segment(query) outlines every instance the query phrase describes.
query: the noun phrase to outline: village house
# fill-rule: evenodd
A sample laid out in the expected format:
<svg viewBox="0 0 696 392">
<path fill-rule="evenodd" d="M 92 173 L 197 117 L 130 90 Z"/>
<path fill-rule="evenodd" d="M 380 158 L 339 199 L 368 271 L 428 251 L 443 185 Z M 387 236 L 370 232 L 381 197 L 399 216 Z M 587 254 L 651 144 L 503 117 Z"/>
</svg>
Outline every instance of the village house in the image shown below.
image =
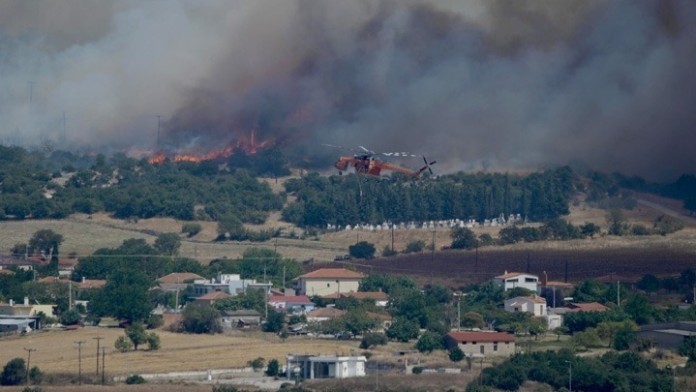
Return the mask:
<svg viewBox="0 0 696 392">
<path fill-rule="evenodd" d="M 678 349 L 685 339 L 696 339 L 696 322 L 679 321 L 679 322 L 643 325 L 637 335 L 640 340 L 649 341 L 657 347 L 667 349 L 674 350 Z"/>
<path fill-rule="evenodd" d="M 457 346 L 468 356 L 472 357 L 499 356 L 507 357 L 515 354 L 515 336 L 507 333 L 483 331 L 471 332 L 450 332 L 445 337 L 445 341 L 448 348 Z"/>
<path fill-rule="evenodd" d="M 306 314 L 307 322 L 321 322 L 336 318 L 345 315 L 347 311 L 333 307 L 329 307 L 325 308 L 317 308 L 311 311 Z"/>
<path fill-rule="evenodd" d="M 218 291 L 226 293 L 232 296 L 236 296 L 247 292 L 247 290 L 259 290 L 269 292 L 273 284 L 269 282 L 266 283 L 258 282 L 254 279 L 241 279 L 240 274 L 221 274 L 213 279 L 198 279 L 193 282 L 194 295 L 200 296 Z"/>
<path fill-rule="evenodd" d="M 502 287 L 505 292 L 514 288 L 523 288 L 531 291 L 537 293 L 539 279 L 538 276 L 526 273 L 516 272 L 509 272 L 505 271 L 505 274 L 494 277 L 493 283 L 500 287 Z"/>
<path fill-rule="evenodd" d="M 30 304 L 28 297 L 24 297 L 24 303 L 18 304 L 11 300 L 7 303 L 0 303 L 0 332 L 5 332 L 14 331 L 19 332 L 26 331 L 30 329 L 40 329 L 42 314 L 48 317 L 56 318 L 55 310 L 56 304 Z"/>
<path fill-rule="evenodd" d="M 364 356 L 321 356 L 305 354 L 296 354 L 286 356 L 287 366 L 287 378 L 290 380 L 336 378 L 340 379 L 354 377 L 365 377 L 365 366 L 368 359 Z"/>
<path fill-rule="evenodd" d="M 304 313 L 314 310 L 315 304 L 305 295 L 296 295 L 294 296 L 270 296 L 268 299 L 268 304 L 278 310 L 283 310 L 290 313 Z"/>
<path fill-rule="evenodd" d="M 202 305 L 212 305 L 216 302 L 226 298 L 230 298 L 233 296 L 222 291 L 216 291 L 209 293 L 199 297 L 195 298 L 195 303 Z"/>
<path fill-rule="evenodd" d="M 299 276 L 296 280 L 296 289 L 298 293 L 310 296 L 322 296 L 334 293 L 338 294 L 358 291 L 360 282 L 364 276 L 362 273 L 356 272 L 342 268 L 324 268 Z"/>
<path fill-rule="evenodd" d="M 518 312 L 523 312 L 530 313 L 535 317 L 542 317 L 547 315 L 547 308 L 546 301 L 544 298 L 537 295 L 532 295 L 530 296 L 521 296 L 508 299 L 504 301 L 504 307 L 505 311 L 513 313 Z"/>
<path fill-rule="evenodd" d="M 261 322 L 261 315 L 258 311 L 251 309 L 243 309 L 239 310 L 227 310 L 222 312 L 222 321 L 224 326 L 228 328 L 247 328 L 260 326 Z"/>
<path fill-rule="evenodd" d="M 182 291 L 195 281 L 198 280 L 204 280 L 205 278 L 199 275 L 194 273 L 186 272 L 181 273 L 177 272 L 168 274 L 157 279 L 157 283 L 158 283 L 161 290 L 171 292 Z"/>
</svg>

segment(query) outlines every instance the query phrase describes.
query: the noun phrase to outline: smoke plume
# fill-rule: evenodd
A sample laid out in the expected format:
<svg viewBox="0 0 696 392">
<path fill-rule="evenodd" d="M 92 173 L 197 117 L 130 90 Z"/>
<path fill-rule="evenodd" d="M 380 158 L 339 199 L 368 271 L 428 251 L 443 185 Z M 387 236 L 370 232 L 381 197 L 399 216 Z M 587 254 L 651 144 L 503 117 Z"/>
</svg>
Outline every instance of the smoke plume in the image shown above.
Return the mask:
<svg viewBox="0 0 696 392">
<path fill-rule="evenodd" d="M 413 151 L 438 160 L 439 170 L 498 168 L 534 168 L 579 161 L 596 168 L 666 180 L 695 169 L 696 155 L 691 151 L 696 117 L 696 23 L 696 3 L 688 0 L 593 1 L 413 0 L 372 0 L 343 2 L 324 0 L 251 1 L 217 0 L 86 1 L 10 0 L 0 2 L 0 142 L 32 146 L 48 142 L 76 148 L 203 150 L 224 146 L 255 131 L 258 139 L 272 139 L 292 154 L 321 154 L 321 143 L 368 147 L 378 151 Z M 158 147 L 158 115 L 162 121 Z"/>
</svg>

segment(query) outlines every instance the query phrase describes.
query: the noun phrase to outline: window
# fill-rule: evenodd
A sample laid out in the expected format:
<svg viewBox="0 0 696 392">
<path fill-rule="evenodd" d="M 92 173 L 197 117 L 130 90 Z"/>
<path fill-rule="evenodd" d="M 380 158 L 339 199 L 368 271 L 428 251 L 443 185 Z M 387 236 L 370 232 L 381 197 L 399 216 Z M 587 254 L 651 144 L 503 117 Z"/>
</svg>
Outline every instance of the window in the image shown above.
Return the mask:
<svg viewBox="0 0 696 392">
<path fill-rule="evenodd" d="M 485 347 L 484 345 L 480 345 L 480 352 L 481 354 L 485 354 Z"/>
<path fill-rule="evenodd" d="M 525 282 L 528 283 L 533 283 L 537 282 L 537 279 L 535 278 L 525 278 Z"/>
<path fill-rule="evenodd" d="M 494 342 L 493 347 L 493 351 L 496 352 L 498 351 L 498 342 Z"/>
<path fill-rule="evenodd" d="M 514 307 L 514 312 L 518 312 L 519 311 L 519 307 Z"/>
</svg>

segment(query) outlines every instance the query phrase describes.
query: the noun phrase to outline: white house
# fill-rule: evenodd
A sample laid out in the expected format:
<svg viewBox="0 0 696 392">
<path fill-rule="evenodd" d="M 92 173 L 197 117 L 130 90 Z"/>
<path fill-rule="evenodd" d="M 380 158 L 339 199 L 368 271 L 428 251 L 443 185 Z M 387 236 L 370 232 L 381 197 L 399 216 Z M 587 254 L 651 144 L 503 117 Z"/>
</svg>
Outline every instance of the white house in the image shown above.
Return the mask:
<svg viewBox="0 0 696 392">
<path fill-rule="evenodd" d="M 493 279 L 494 284 L 502 287 L 504 291 L 519 287 L 529 290 L 536 293 L 538 287 L 539 277 L 532 274 L 516 272 L 509 272 L 505 271 L 505 274 L 497 276 Z"/>
<path fill-rule="evenodd" d="M 200 296 L 215 292 L 223 292 L 233 296 L 240 294 L 246 293 L 247 290 L 253 289 L 270 291 L 273 283 L 267 282 L 269 283 L 258 282 L 254 279 L 241 279 L 240 274 L 221 274 L 215 279 L 196 279 L 193 281 L 194 295 Z"/>
<path fill-rule="evenodd" d="M 312 311 L 316 305 L 305 295 L 293 296 L 277 296 L 275 295 L 268 298 L 268 304 L 278 310 L 284 310 L 291 313 L 304 313 Z"/>
<path fill-rule="evenodd" d="M 299 276 L 296 281 L 296 288 L 298 293 L 310 296 L 322 296 L 335 293 L 340 296 L 341 293 L 358 292 L 360 282 L 364 276 L 364 274 L 342 268 L 322 268 L 306 274 Z"/>
<path fill-rule="evenodd" d="M 307 379 L 338 378 L 361 377 L 365 377 L 365 366 L 367 359 L 365 356 L 316 356 L 314 355 L 301 354 L 297 355 L 289 355 L 286 357 L 287 363 L 287 376 L 290 380 L 302 378 Z"/>
<path fill-rule="evenodd" d="M 542 317 L 547 315 L 547 309 L 546 300 L 542 297 L 535 295 L 529 296 L 521 296 L 508 299 L 504 301 L 504 307 L 505 311 L 513 313 L 518 312 L 523 312 L 530 313 L 536 317 Z"/>
</svg>

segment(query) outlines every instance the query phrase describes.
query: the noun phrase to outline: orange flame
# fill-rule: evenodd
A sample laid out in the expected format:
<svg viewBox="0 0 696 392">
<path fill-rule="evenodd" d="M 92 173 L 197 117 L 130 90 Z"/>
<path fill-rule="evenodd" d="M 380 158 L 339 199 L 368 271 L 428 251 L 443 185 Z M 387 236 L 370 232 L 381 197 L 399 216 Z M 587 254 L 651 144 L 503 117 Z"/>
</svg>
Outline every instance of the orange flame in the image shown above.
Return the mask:
<svg viewBox="0 0 696 392">
<path fill-rule="evenodd" d="M 243 136 L 238 139 L 224 148 L 217 150 L 213 150 L 202 154 L 186 153 L 178 153 L 168 157 L 175 162 L 197 162 L 227 158 L 233 155 L 235 151 L 242 151 L 249 155 L 255 154 L 260 150 L 267 148 L 273 144 L 273 139 L 269 139 L 257 142 L 256 139 L 255 130 L 251 130 L 249 137 Z M 160 164 L 164 162 L 167 157 L 164 152 L 158 152 L 147 160 L 151 164 Z"/>
</svg>

